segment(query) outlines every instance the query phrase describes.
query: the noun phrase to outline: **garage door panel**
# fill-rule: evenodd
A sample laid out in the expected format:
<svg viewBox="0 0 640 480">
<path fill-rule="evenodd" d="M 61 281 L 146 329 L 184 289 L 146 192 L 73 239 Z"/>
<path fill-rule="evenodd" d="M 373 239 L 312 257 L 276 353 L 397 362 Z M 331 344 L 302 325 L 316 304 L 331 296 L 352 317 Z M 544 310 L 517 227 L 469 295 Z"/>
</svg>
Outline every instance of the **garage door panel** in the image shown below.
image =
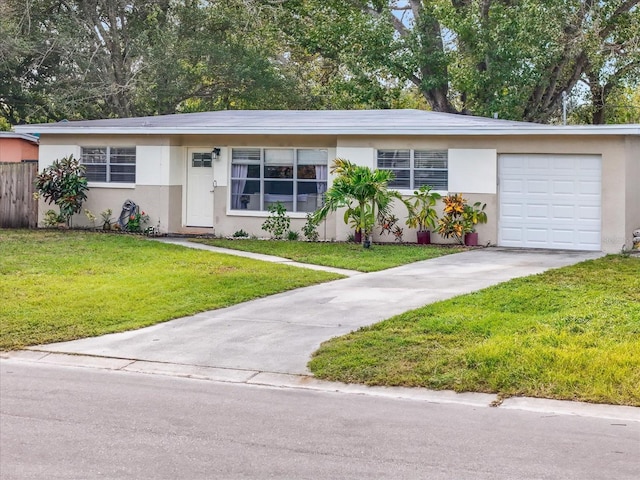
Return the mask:
<svg viewBox="0 0 640 480">
<path fill-rule="evenodd" d="M 502 208 L 502 215 L 506 218 L 510 219 L 515 220 L 519 219 L 523 217 L 523 210 L 524 206 L 521 204 L 504 204 Z"/>
<path fill-rule="evenodd" d="M 512 193 L 518 193 L 523 191 L 524 185 L 524 180 L 520 179 L 509 179 L 504 182 L 501 187 L 505 194 Z"/>
<path fill-rule="evenodd" d="M 523 228 L 505 228 L 503 232 L 503 236 L 505 243 L 505 245 L 509 243 L 513 243 L 513 245 L 506 245 L 509 246 L 515 246 L 523 241 Z"/>
<path fill-rule="evenodd" d="M 599 229 L 600 225 L 600 207 L 594 206 L 580 206 L 578 209 L 578 214 L 577 216 L 581 223 L 584 223 L 584 221 L 593 221 L 594 225 Z"/>
<path fill-rule="evenodd" d="M 545 171 L 552 167 L 551 166 L 550 160 L 548 157 L 540 156 L 529 156 L 521 163 L 522 167 L 527 169 L 530 172 L 536 172 Z"/>
<path fill-rule="evenodd" d="M 551 214 L 552 220 L 572 220 L 575 216 L 576 212 L 575 206 L 571 205 L 554 205 L 551 209 Z"/>
<path fill-rule="evenodd" d="M 556 180 L 552 182 L 552 193 L 560 195 L 575 195 L 577 188 L 576 182 L 571 180 Z"/>
<path fill-rule="evenodd" d="M 501 155 L 499 165 L 500 194 L 499 244 L 506 246 L 545 248 L 599 250 L 601 238 L 601 157 L 594 155 Z"/>
<path fill-rule="evenodd" d="M 541 244 L 546 244 L 548 241 L 548 237 L 549 231 L 545 228 L 538 228 L 531 226 L 525 229 L 525 237 L 526 241 L 532 244 L 538 243 Z"/>
<path fill-rule="evenodd" d="M 533 194 L 542 194 L 547 195 L 549 191 L 549 182 L 544 180 L 534 180 L 528 179 L 526 185 L 526 192 Z"/>
<path fill-rule="evenodd" d="M 549 214 L 549 206 L 545 204 L 528 204 L 525 209 L 527 217 L 533 219 L 541 219 L 543 220 L 547 218 Z"/>
<path fill-rule="evenodd" d="M 600 201 L 600 194 L 601 186 L 599 181 L 588 180 L 588 181 L 584 180 L 579 182 L 579 186 L 578 190 L 581 195 L 588 195 L 597 197 L 597 201 Z"/>
</svg>

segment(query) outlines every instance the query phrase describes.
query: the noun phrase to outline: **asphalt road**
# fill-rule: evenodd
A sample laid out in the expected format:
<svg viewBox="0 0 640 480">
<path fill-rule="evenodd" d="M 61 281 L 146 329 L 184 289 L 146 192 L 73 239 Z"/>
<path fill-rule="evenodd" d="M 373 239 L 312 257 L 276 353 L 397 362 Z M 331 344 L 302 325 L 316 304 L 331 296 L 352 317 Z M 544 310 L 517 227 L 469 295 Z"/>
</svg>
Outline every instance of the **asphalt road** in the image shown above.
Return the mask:
<svg viewBox="0 0 640 480">
<path fill-rule="evenodd" d="M 0 477 L 4 479 L 217 479 L 277 478 L 296 479 L 580 479 L 640 479 L 640 423 L 571 416 L 559 416 L 514 410 L 441 404 L 358 395 L 272 388 L 132 373 L 5 361 L 0 362 Z"/>
</svg>

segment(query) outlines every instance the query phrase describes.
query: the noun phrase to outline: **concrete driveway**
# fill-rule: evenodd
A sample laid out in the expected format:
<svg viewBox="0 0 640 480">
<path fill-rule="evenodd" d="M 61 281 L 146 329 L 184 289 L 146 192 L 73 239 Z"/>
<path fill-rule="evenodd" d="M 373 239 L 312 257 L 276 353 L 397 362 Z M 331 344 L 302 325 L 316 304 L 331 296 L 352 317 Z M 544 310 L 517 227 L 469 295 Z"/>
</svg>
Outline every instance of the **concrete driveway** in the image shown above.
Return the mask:
<svg viewBox="0 0 640 480">
<path fill-rule="evenodd" d="M 455 254 L 374 273 L 362 274 L 320 285 L 299 289 L 219 310 L 206 312 L 133 331 L 35 347 L 38 351 L 78 354 L 192 366 L 293 374 L 308 374 L 306 365 L 312 352 L 324 341 L 423 305 L 481 289 L 517 277 L 529 275 L 599 257 L 601 253 L 545 251 L 487 248 Z"/>
</svg>

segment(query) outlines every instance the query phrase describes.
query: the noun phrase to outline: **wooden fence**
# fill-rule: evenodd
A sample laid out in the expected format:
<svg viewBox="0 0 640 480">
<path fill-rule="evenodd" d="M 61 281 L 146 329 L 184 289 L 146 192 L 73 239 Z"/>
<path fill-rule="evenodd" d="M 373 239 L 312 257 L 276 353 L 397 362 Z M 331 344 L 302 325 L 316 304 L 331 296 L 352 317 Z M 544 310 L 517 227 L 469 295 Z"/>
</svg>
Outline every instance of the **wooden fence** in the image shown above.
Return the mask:
<svg viewBox="0 0 640 480">
<path fill-rule="evenodd" d="M 38 172 L 38 164 L 34 162 L 27 162 L 23 163 L 0 163 L 0 228 L 36 228 L 38 218 L 38 201 L 32 197 L 35 191 L 34 182 Z"/>
</svg>

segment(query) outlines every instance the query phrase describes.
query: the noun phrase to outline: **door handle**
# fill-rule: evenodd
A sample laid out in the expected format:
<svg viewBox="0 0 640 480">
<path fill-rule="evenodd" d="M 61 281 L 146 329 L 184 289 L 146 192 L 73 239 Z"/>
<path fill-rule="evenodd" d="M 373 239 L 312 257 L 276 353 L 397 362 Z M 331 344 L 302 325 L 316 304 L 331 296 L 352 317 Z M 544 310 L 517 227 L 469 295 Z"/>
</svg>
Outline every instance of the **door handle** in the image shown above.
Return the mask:
<svg viewBox="0 0 640 480">
<path fill-rule="evenodd" d="M 217 181 L 215 180 L 213 180 L 212 186 L 212 190 L 210 190 L 210 193 L 214 193 L 217 186 Z"/>
</svg>

